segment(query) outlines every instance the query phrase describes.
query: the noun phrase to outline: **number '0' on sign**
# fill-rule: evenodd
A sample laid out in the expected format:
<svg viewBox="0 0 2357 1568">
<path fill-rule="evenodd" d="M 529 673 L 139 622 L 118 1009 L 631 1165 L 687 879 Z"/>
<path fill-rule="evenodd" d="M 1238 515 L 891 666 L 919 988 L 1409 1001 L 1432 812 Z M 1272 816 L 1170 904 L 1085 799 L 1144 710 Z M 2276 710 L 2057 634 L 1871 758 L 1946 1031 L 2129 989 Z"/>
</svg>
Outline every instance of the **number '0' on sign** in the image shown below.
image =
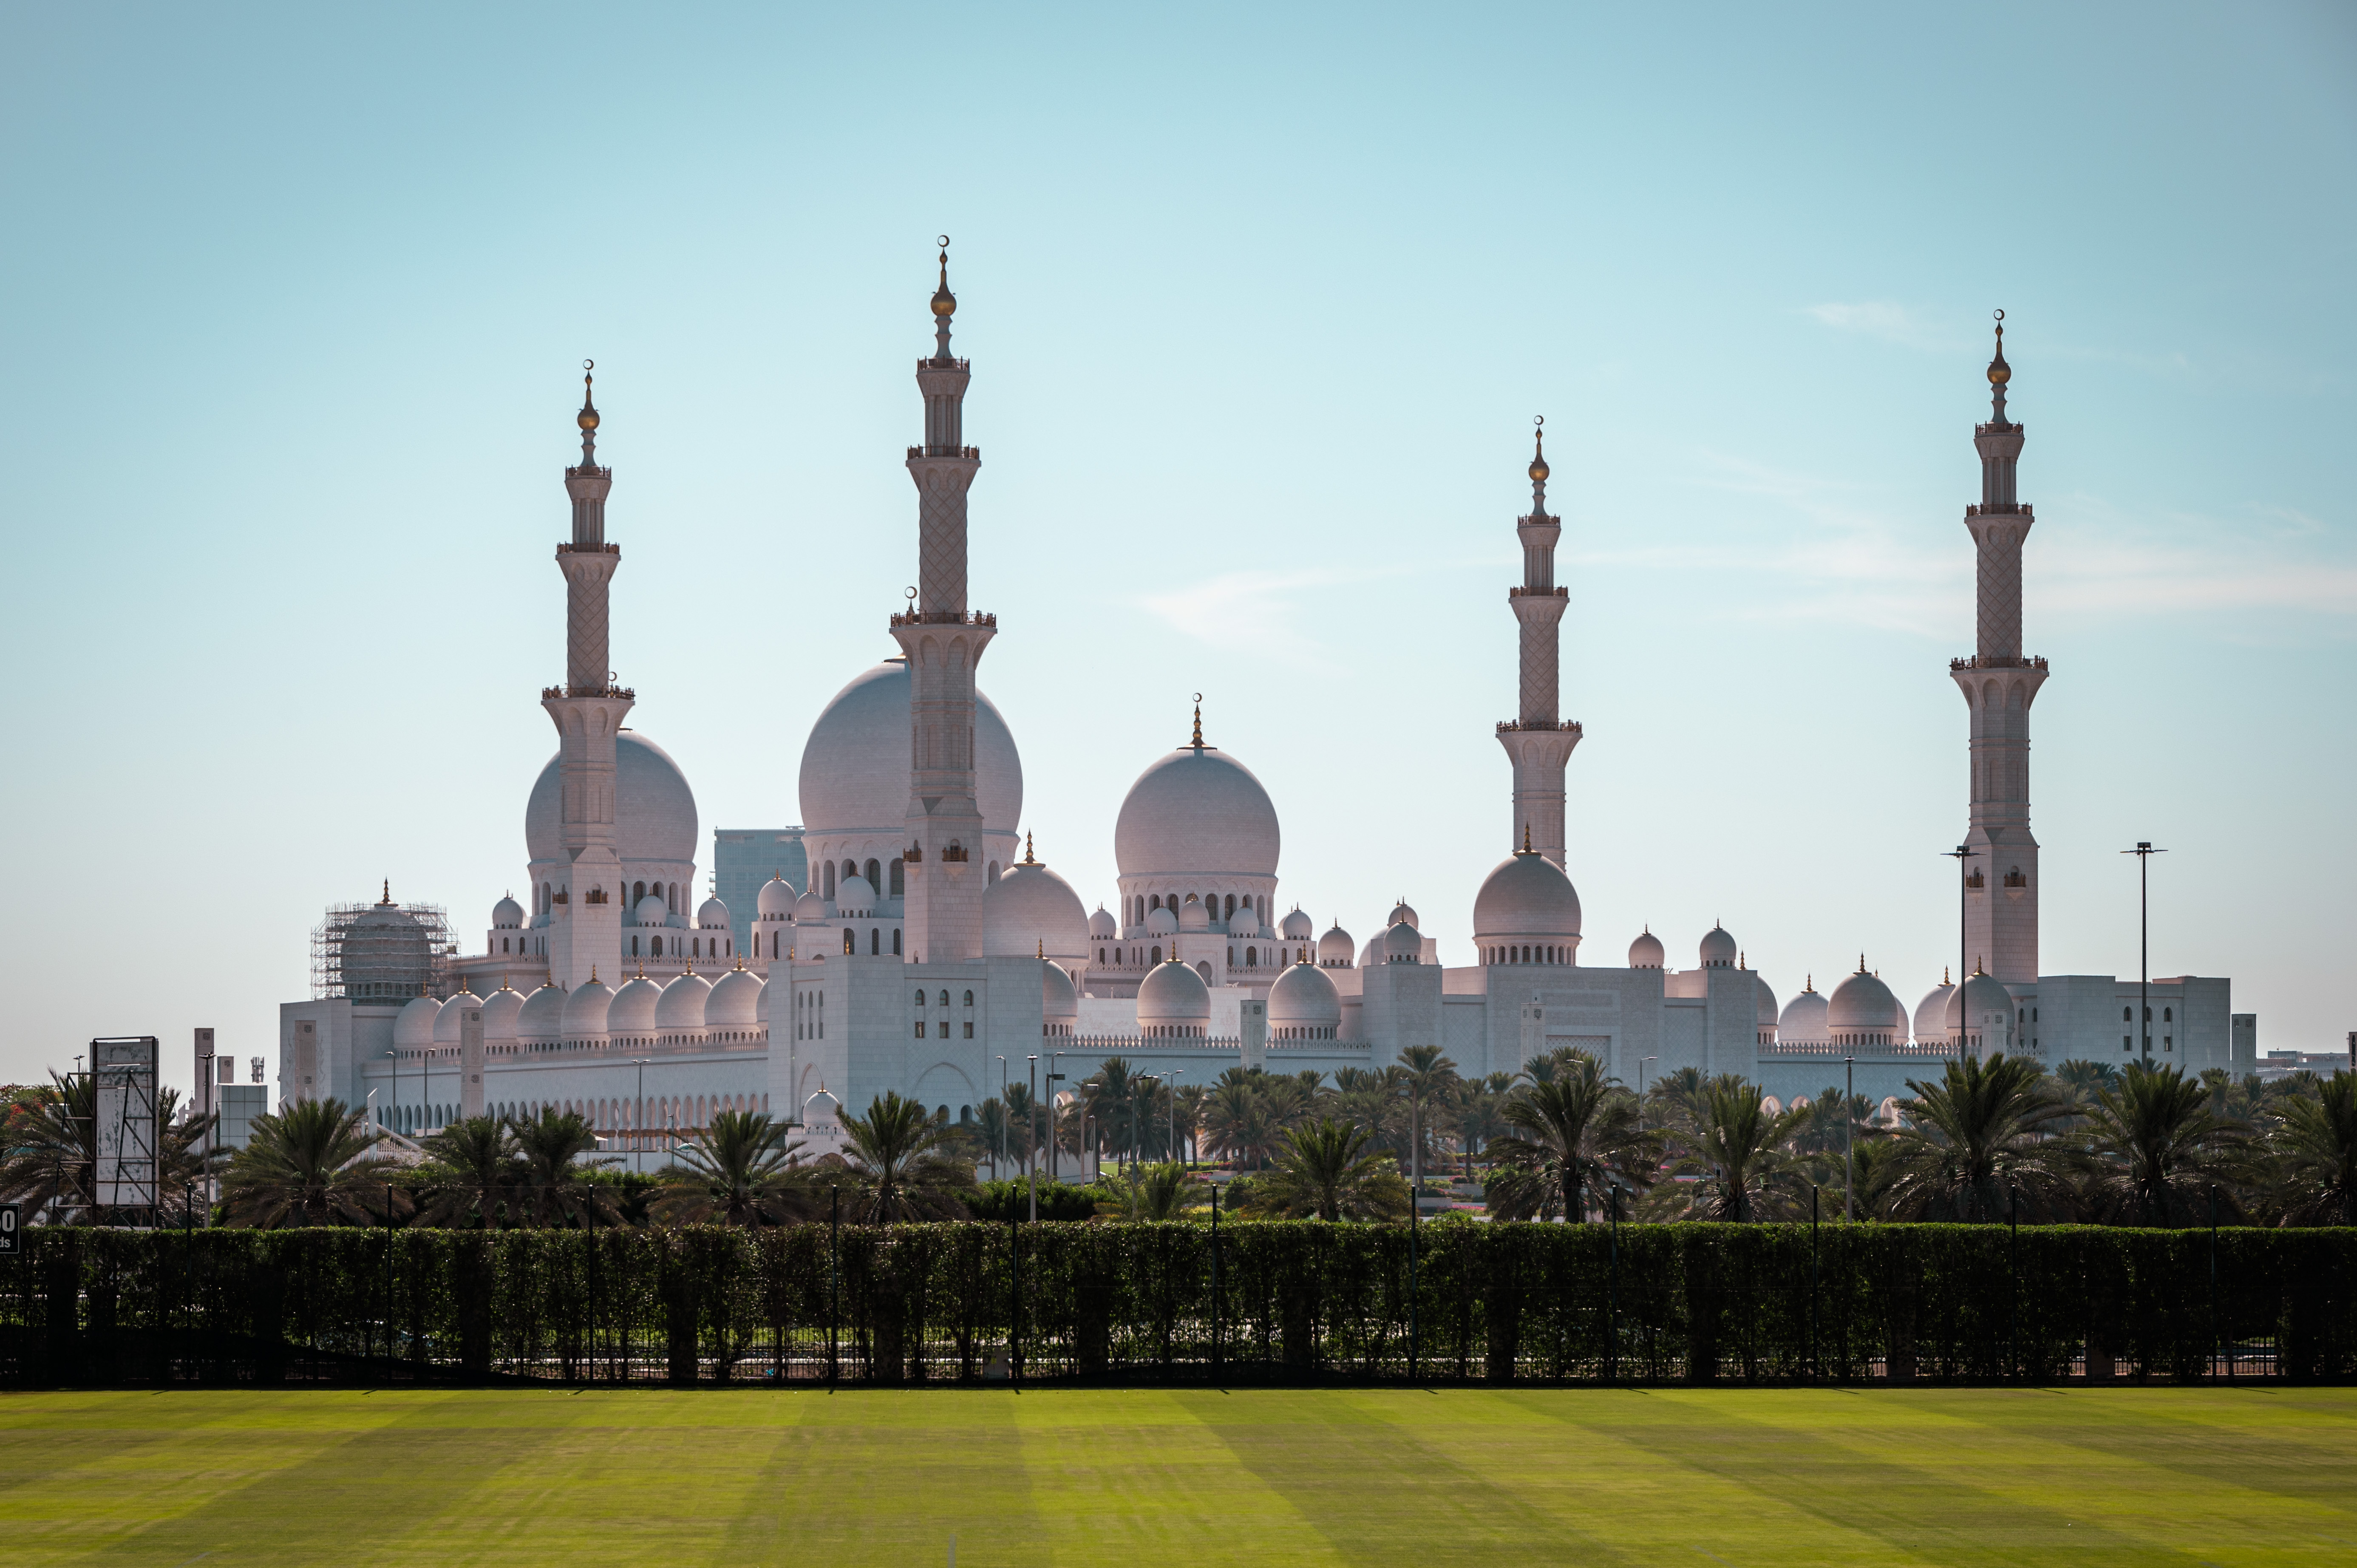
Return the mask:
<svg viewBox="0 0 2357 1568">
<path fill-rule="evenodd" d="M 0 1256 L 14 1257 L 19 1253 L 21 1246 L 21 1204 L 11 1201 L 0 1204 Z"/>
</svg>

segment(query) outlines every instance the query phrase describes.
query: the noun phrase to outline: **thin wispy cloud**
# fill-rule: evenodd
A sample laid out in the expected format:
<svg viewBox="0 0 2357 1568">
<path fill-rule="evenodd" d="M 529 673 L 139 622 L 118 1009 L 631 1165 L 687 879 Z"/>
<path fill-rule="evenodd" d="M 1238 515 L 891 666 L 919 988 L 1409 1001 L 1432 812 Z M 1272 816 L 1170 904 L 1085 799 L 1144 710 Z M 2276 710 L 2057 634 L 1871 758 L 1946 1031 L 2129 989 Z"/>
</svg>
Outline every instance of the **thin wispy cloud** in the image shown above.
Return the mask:
<svg viewBox="0 0 2357 1568">
<path fill-rule="evenodd" d="M 1268 654 L 1325 669 L 1340 664 L 1328 647 L 1296 629 L 1304 618 L 1302 605 L 1316 590 L 1431 574 L 1476 563 L 1426 560 L 1388 567 L 1336 566 L 1287 571 L 1238 570 L 1173 586 L 1140 598 L 1139 606 L 1186 636 L 1222 648 L 1245 641 Z"/>
<path fill-rule="evenodd" d="M 1804 306 L 1803 313 L 1832 329 L 1871 337 L 1906 348 L 1935 351 L 1951 351 L 1963 341 L 1951 328 L 1903 305 L 1889 302 L 1834 302 Z"/>
</svg>

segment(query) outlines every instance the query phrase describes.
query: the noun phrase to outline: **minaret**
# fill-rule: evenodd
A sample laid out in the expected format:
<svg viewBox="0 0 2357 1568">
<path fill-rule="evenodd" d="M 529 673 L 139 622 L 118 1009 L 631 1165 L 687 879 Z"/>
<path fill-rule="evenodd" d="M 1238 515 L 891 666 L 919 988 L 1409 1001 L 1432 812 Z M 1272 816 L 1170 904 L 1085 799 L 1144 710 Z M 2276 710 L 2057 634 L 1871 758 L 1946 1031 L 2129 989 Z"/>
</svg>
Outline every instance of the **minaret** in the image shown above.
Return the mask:
<svg viewBox="0 0 2357 1568">
<path fill-rule="evenodd" d="M 1971 658 L 1952 660 L 1951 671 L 1970 709 L 1970 820 L 1966 841 L 1965 947 L 2002 983 L 2023 985 L 2038 979 L 2038 845 L 2029 829 L 2029 712 L 2048 673 L 2047 660 L 2022 656 L 2022 545 L 2034 521 L 2032 508 L 2017 500 L 2016 466 L 2024 443 L 2024 427 L 2007 419 L 2006 400 L 2010 370 L 2004 357 L 1999 311 L 1996 353 L 1986 371 L 1992 391 L 1992 419 L 1975 426 L 1975 446 L 1982 462 L 1983 500 L 1967 508 L 1964 521 L 1976 545 L 1977 652 Z"/>
<path fill-rule="evenodd" d="M 595 437 L 600 420 L 591 394 L 591 362 L 585 362 L 585 402 L 576 420 L 582 437 L 582 462 L 565 472 L 572 509 L 572 538 L 556 547 L 555 557 L 567 583 L 567 662 L 565 685 L 544 689 L 542 703 L 560 735 L 561 837 L 570 865 L 550 908 L 549 969 L 555 983 L 569 989 L 589 979 L 595 964 L 619 962 L 622 898 L 615 823 L 616 736 L 633 702 L 633 693 L 616 687 L 608 664 L 608 585 L 619 563 L 619 547 L 604 541 L 604 509 L 611 483 L 611 470 L 595 463 Z"/>
<path fill-rule="evenodd" d="M 1583 736 L 1580 725 L 1558 720 L 1559 623 L 1566 607 L 1566 591 L 1554 582 L 1554 553 L 1561 532 L 1560 520 L 1545 511 L 1545 483 L 1550 471 L 1544 456 L 1542 417 L 1529 472 L 1534 498 L 1531 513 L 1519 519 L 1517 531 L 1523 554 L 1523 583 L 1509 589 L 1509 601 L 1519 624 L 1520 706 L 1518 719 L 1497 725 L 1498 737 L 1512 761 L 1512 815 L 1509 836 L 1510 853 L 1533 849 L 1561 868 L 1566 865 L 1564 770 L 1570 754 Z"/>
<path fill-rule="evenodd" d="M 940 285 L 931 303 L 936 324 L 936 354 L 917 363 L 917 381 L 925 403 L 925 443 L 908 449 L 906 463 L 920 497 L 918 585 L 909 612 L 892 617 L 891 632 L 903 650 L 910 682 L 912 756 L 906 832 L 904 921 L 912 961 L 940 963 L 975 959 L 982 953 L 983 822 L 976 803 L 974 751 L 976 665 L 996 632 L 996 617 L 971 613 L 967 605 L 967 493 L 979 465 L 979 449 L 962 445 L 962 403 L 970 380 L 968 363 L 950 353 L 951 324 L 957 303 L 946 282 L 946 237 L 942 239 Z"/>
</svg>

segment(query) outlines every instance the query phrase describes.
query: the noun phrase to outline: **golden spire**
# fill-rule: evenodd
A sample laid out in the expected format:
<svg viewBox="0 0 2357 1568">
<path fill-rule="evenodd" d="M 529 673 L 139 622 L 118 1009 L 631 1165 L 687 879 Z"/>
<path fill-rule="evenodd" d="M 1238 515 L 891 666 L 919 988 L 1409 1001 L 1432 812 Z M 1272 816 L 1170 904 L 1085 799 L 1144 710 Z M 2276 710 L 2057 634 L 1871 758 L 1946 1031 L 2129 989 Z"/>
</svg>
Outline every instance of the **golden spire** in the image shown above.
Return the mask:
<svg viewBox="0 0 2357 1568">
<path fill-rule="evenodd" d="M 740 952 L 736 955 L 736 961 L 735 967 L 737 971 L 740 972 L 744 969 L 743 961 L 743 954 Z"/>
<path fill-rule="evenodd" d="M 1026 836 L 1026 852 L 1023 864 L 1028 865 L 1037 865 L 1033 851 L 1033 835 L 1028 831 Z"/>
<path fill-rule="evenodd" d="M 1039 960 L 1044 961 L 1044 939 L 1037 939 L 1037 951 L 1036 955 Z"/>
<path fill-rule="evenodd" d="M 1804 991 L 1813 994 L 1813 973 L 1809 973 L 1804 985 Z"/>
<path fill-rule="evenodd" d="M 1194 715 L 1191 748 L 1200 751 L 1205 748 L 1202 734 L 1201 720 L 1201 693 L 1199 692 L 1194 694 Z"/>
<path fill-rule="evenodd" d="M 590 983 L 597 983 L 597 967 L 593 965 L 592 976 Z"/>
<path fill-rule="evenodd" d="M 1857 972 L 1861 975 L 1867 972 L 1866 961 L 1861 951 Z"/>
<path fill-rule="evenodd" d="M 584 404 L 576 418 L 577 425 L 585 432 L 593 432 L 599 427 L 600 419 L 592 397 L 594 360 L 584 360 L 585 373 L 584 380 L 585 389 Z"/>
<path fill-rule="evenodd" d="M 1550 475 L 1550 469 L 1544 456 L 1544 415 L 1534 416 L 1536 431 L 1534 456 L 1528 471 L 1530 478 L 1535 485 L 1543 486 Z"/>
<path fill-rule="evenodd" d="M 381 898 L 380 907 L 391 907 L 393 903 L 390 897 L 389 889 L 389 878 L 386 878 L 382 885 L 382 893 Z"/>
<path fill-rule="evenodd" d="M 1943 980 L 1942 983 L 1944 988 L 1953 985 L 1950 968 L 1943 965 Z"/>
<path fill-rule="evenodd" d="M 1738 950 L 1738 970 L 1748 969 L 1747 956 L 1742 950 Z"/>
<path fill-rule="evenodd" d="M 1995 352 L 1986 372 L 1988 381 L 1995 386 L 2003 386 L 2009 381 L 2010 369 L 2003 355 L 2003 310 L 1995 312 L 1996 324 L 1995 330 Z"/>
<path fill-rule="evenodd" d="M 1520 854 L 1526 855 L 1534 854 L 1529 823 L 1526 821 L 1524 829 L 1523 841 Z"/>
<path fill-rule="evenodd" d="M 502 978 L 501 992 L 508 992 L 511 988 L 509 982 L 510 977 L 507 973 L 503 972 Z"/>
<path fill-rule="evenodd" d="M 946 247 L 949 242 L 949 236 L 942 235 L 939 237 L 940 253 L 940 276 L 937 290 L 931 300 L 931 308 L 934 315 L 944 321 L 952 316 L 956 307 L 956 300 L 946 281 Z"/>
<path fill-rule="evenodd" d="M 643 961 L 643 955 L 640 960 L 637 978 L 641 979 L 645 979 L 645 973 Z"/>
</svg>

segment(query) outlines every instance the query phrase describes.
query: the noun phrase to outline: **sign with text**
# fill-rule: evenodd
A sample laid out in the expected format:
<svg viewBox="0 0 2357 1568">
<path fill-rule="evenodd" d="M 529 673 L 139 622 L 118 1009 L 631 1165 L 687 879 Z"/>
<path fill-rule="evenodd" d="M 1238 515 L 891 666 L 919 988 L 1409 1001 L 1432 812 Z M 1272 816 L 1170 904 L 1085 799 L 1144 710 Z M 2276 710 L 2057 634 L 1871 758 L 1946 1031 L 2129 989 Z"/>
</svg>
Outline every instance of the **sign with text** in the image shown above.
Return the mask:
<svg viewBox="0 0 2357 1568">
<path fill-rule="evenodd" d="M 16 1201 L 0 1202 L 0 1257 L 15 1257 L 20 1254 L 22 1248 L 21 1221 L 21 1204 Z"/>
</svg>

